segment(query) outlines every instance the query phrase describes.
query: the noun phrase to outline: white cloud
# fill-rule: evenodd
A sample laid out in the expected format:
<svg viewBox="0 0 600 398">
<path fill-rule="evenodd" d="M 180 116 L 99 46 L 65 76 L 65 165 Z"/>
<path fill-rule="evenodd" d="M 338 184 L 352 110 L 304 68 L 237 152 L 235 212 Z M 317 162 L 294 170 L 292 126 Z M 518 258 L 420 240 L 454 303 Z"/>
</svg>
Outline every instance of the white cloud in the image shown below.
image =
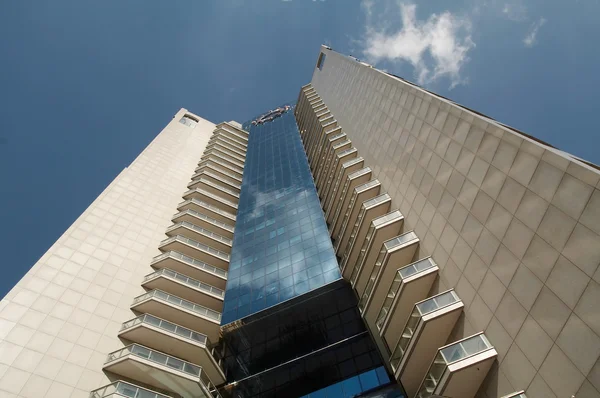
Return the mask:
<svg viewBox="0 0 600 398">
<path fill-rule="evenodd" d="M 514 0 L 510 2 L 504 3 L 502 10 L 503 15 L 510 20 L 517 22 L 524 22 L 527 18 L 527 8 L 521 0 Z"/>
<path fill-rule="evenodd" d="M 390 15 L 390 10 L 386 9 L 383 18 L 373 18 L 374 4 L 373 0 L 367 0 L 362 2 L 367 18 L 366 34 L 363 43 L 363 54 L 373 64 L 386 60 L 397 62 L 409 62 L 414 68 L 417 82 L 424 85 L 445 77 L 449 79 L 451 88 L 467 81 L 461 75 L 461 70 L 468 60 L 468 53 L 475 45 L 471 38 L 471 23 L 469 17 L 460 17 L 447 11 L 440 14 L 431 14 L 427 20 L 419 21 L 416 17 L 416 4 L 399 3 L 400 21 L 391 21 L 385 17 Z M 376 26 L 373 21 L 377 22 Z"/>
<path fill-rule="evenodd" d="M 524 45 L 527 47 L 531 47 L 535 45 L 537 41 L 537 36 L 540 28 L 546 23 L 546 19 L 542 17 L 541 18 L 533 23 L 530 28 L 527 34 L 523 40 Z"/>
</svg>

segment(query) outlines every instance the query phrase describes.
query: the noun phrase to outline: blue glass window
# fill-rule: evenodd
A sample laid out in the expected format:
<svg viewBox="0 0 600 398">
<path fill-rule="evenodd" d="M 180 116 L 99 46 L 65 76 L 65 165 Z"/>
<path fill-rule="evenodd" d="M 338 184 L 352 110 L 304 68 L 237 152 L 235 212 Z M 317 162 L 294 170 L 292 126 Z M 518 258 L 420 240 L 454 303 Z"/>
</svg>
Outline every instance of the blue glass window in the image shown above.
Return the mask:
<svg viewBox="0 0 600 398">
<path fill-rule="evenodd" d="M 226 288 L 224 311 L 222 321 L 224 325 L 312 290 L 341 278 L 316 190 L 292 110 L 288 110 L 279 118 L 257 125 L 245 123 L 244 128 L 250 132 L 239 201 L 231 257 L 229 278 Z"/>
<path fill-rule="evenodd" d="M 304 396 L 301 398 L 350 398 L 359 396 L 361 393 L 390 383 L 389 377 L 388 377 L 384 367 L 380 367 L 349 378 L 327 387 Z M 400 398 L 403 396 L 399 395 Z"/>
</svg>

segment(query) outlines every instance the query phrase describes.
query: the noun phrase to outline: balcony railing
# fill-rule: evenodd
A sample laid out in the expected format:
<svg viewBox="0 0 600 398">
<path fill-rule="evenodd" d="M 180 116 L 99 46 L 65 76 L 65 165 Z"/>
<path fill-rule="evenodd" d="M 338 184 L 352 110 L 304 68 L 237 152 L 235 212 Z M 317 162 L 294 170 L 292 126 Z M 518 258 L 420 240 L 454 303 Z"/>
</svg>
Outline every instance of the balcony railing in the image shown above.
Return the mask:
<svg viewBox="0 0 600 398">
<path fill-rule="evenodd" d="M 186 214 L 188 214 L 194 217 L 215 225 L 230 232 L 234 233 L 234 227 L 228 224 L 222 222 L 206 215 L 202 213 L 189 209 L 188 210 L 182 211 L 174 215 L 172 219 L 175 219 Z"/>
<path fill-rule="evenodd" d="M 243 171 L 236 167 L 223 161 L 222 162 L 222 157 L 216 158 L 218 157 L 213 157 L 209 158 L 203 158 L 199 161 L 198 166 L 195 170 L 195 172 L 197 172 L 201 169 L 206 166 L 211 162 L 214 164 L 218 164 L 218 165 L 226 168 L 240 175 L 241 176 L 243 175 Z"/>
<path fill-rule="evenodd" d="M 162 394 L 128 383 L 122 381 L 118 381 L 113 383 L 92 391 L 91 390 L 89 398 L 116 398 L 120 397 L 139 398 L 172 398 L 171 396 Z"/>
<path fill-rule="evenodd" d="M 197 188 L 196 189 L 190 190 L 184 193 L 184 197 L 189 195 L 195 192 L 199 193 L 216 200 L 226 204 L 227 205 L 233 208 L 237 209 L 238 206 L 237 203 L 230 201 L 203 189 Z"/>
<path fill-rule="evenodd" d="M 180 207 L 185 204 L 190 203 L 196 204 L 197 205 L 201 207 L 204 207 L 214 212 L 222 215 L 235 221 L 236 217 L 234 214 L 228 212 L 223 210 L 216 206 L 195 198 L 193 198 L 180 203 L 179 203 L 178 207 Z"/>
<path fill-rule="evenodd" d="M 227 278 L 228 272 L 217 267 L 215 267 L 193 258 L 174 251 L 168 251 L 158 256 L 154 257 L 151 264 L 154 264 L 166 258 L 170 258 L 177 259 L 201 269 L 213 274 L 217 275 L 225 279 Z"/>
<path fill-rule="evenodd" d="M 221 184 L 217 184 L 207 179 L 202 178 L 202 177 L 194 181 L 194 183 L 197 183 L 201 182 L 227 193 L 235 197 L 239 198 L 239 193 L 231 189 L 227 188 Z"/>
<path fill-rule="evenodd" d="M 493 347 L 489 342 L 483 332 L 478 334 L 464 339 L 441 348 L 430 367 L 429 371 L 422 383 L 421 387 L 415 398 L 422 398 L 431 397 L 432 393 L 436 388 L 447 368 L 451 364 L 469 357 L 476 355 L 485 351 L 493 349 Z"/>
<path fill-rule="evenodd" d="M 167 228 L 166 232 L 169 232 L 177 228 L 182 226 L 195 231 L 202 235 L 206 236 L 230 246 L 232 245 L 232 240 L 228 238 L 196 225 L 185 221 L 183 221 L 174 224 Z"/>
<path fill-rule="evenodd" d="M 242 189 L 241 188 L 241 184 L 234 183 L 214 173 L 207 169 L 201 174 L 204 176 L 209 177 L 216 180 L 221 184 L 232 187 L 238 190 Z M 197 183 L 202 180 L 202 177 L 192 181 L 187 185 L 189 186 Z M 231 191 L 232 193 L 236 193 L 236 191 Z"/>
<path fill-rule="evenodd" d="M 112 353 L 108 354 L 106 363 L 112 362 L 125 356 L 132 355 L 146 359 L 157 364 L 166 366 L 173 369 L 177 370 L 192 376 L 200 377 L 202 371 L 201 367 L 165 354 L 147 348 L 137 344 L 132 344 Z"/>
<path fill-rule="evenodd" d="M 217 145 L 219 145 L 235 153 L 240 157 L 245 158 L 247 149 L 241 146 L 234 141 L 230 139 L 226 136 L 220 135 L 215 136 L 211 137 L 206 148 L 211 148 Z"/>
<path fill-rule="evenodd" d="M 218 288 L 176 272 L 166 268 L 163 268 L 155 272 L 147 275 L 146 275 L 143 280 L 142 284 L 148 281 L 156 278 L 160 276 L 164 276 L 182 283 L 193 288 L 204 291 L 206 293 L 223 298 L 224 298 L 225 292 L 224 290 Z"/>
<path fill-rule="evenodd" d="M 397 273 L 388 291 L 388 293 L 377 318 L 376 324 L 379 330 L 381 330 L 395 298 L 398 294 L 403 280 L 404 280 L 420 272 L 430 269 L 436 265 L 433 261 L 431 257 L 427 257 L 404 267 L 398 269 Z"/>
<path fill-rule="evenodd" d="M 206 374 L 203 372 L 201 367 L 188 362 L 145 347 L 138 344 L 132 344 L 109 354 L 105 363 L 106 364 L 115 361 L 126 356 L 132 355 L 149 361 L 181 372 L 191 376 L 198 377 L 205 388 L 213 394 L 213 397 L 221 397 L 218 394 L 216 389 Z"/>
<path fill-rule="evenodd" d="M 229 156 L 238 161 L 243 163 L 245 159 L 245 157 L 241 156 L 236 151 L 232 150 L 218 142 L 213 142 L 205 148 L 205 152 L 208 151 L 212 151 L 213 149 L 218 150 L 223 153 Z"/>
<path fill-rule="evenodd" d="M 183 309 L 190 311 L 202 316 L 220 323 L 221 319 L 221 313 L 200 305 L 194 303 L 176 296 L 174 296 L 160 290 L 156 289 L 142 295 L 135 297 L 131 305 L 134 306 L 138 303 L 148 299 L 155 298 L 164 301 L 182 308 Z"/>
<path fill-rule="evenodd" d="M 383 245 L 383 247 L 373 268 L 365 289 L 358 305 L 360 311 L 362 312 L 365 308 L 370 298 L 373 291 L 381 269 L 384 265 L 383 263 L 388 261 L 387 255 L 389 252 L 405 244 L 418 239 L 416 234 L 412 231 L 410 231 L 390 240 L 386 241 Z"/>
<path fill-rule="evenodd" d="M 207 336 L 189 329 L 167 321 L 149 314 L 144 314 L 128 321 L 122 324 L 121 331 L 129 329 L 141 324 L 145 324 L 153 326 L 165 331 L 173 333 L 181 337 L 206 346 L 209 344 Z"/>
<path fill-rule="evenodd" d="M 237 161 L 230 155 L 216 148 L 217 149 L 210 149 L 204 152 L 201 159 L 202 161 L 207 160 L 211 157 L 216 157 L 221 159 L 224 161 L 229 163 L 233 166 L 243 170 L 245 164 Z"/>
<path fill-rule="evenodd" d="M 221 258 L 226 261 L 229 261 L 229 254 L 210 247 L 206 245 L 188 238 L 184 236 L 180 235 L 176 235 L 176 236 L 166 239 L 160 242 L 160 245 L 166 245 L 175 241 L 178 241 L 189 245 L 197 248 L 201 250 L 209 253 Z"/>
</svg>

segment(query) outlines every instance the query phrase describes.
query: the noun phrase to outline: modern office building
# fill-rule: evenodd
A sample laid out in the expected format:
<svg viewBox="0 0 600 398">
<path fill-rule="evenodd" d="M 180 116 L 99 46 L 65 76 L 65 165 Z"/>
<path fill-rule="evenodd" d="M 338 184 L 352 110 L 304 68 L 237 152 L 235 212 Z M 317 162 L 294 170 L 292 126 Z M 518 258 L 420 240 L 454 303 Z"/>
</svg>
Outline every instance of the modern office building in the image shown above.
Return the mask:
<svg viewBox="0 0 600 398">
<path fill-rule="evenodd" d="M 296 104 L 284 105 L 242 125 L 232 121 L 215 125 L 183 109 L 129 167 L 118 176 L 5 297 L 0 304 L 0 397 L 153 397 L 311 397 L 587 398 L 600 397 L 600 226 L 600 172 L 596 166 L 404 80 L 322 46 L 309 84 L 301 88 Z"/>
</svg>

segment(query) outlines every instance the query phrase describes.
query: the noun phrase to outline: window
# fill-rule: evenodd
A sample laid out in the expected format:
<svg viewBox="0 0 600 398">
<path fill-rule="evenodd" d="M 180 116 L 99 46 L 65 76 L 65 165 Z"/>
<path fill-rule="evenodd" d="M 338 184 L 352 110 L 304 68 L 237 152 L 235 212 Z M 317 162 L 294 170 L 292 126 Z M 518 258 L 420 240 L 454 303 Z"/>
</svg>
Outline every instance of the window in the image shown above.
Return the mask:
<svg viewBox="0 0 600 398">
<path fill-rule="evenodd" d="M 320 53 L 317 64 L 317 68 L 321 71 L 324 64 L 326 56 L 324 53 Z"/>
<path fill-rule="evenodd" d="M 198 120 L 188 115 L 184 115 L 180 120 L 180 123 L 193 128 L 198 122 Z"/>
</svg>

